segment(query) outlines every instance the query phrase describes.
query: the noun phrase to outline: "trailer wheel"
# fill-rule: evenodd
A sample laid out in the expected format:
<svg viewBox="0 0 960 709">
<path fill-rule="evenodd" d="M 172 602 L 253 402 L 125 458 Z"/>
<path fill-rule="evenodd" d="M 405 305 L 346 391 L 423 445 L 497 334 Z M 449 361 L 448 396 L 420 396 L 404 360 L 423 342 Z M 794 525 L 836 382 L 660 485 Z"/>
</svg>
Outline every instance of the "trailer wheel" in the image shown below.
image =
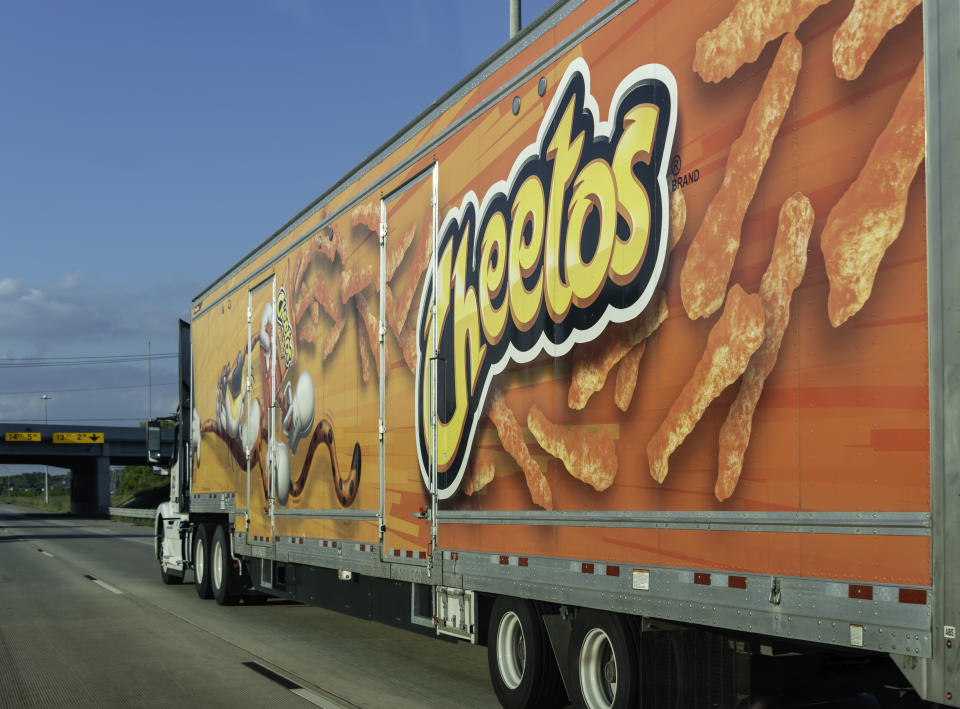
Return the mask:
<svg viewBox="0 0 960 709">
<path fill-rule="evenodd" d="M 230 543 L 225 525 L 217 525 L 210 546 L 210 560 L 209 569 L 210 583 L 214 598 L 219 605 L 233 605 L 239 602 L 240 595 L 238 590 L 240 586 L 240 576 L 233 562 L 230 549 Z"/>
<path fill-rule="evenodd" d="M 172 585 L 181 584 L 184 579 L 183 574 L 167 569 L 163 563 L 163 521 L 162 517 L 158 517 L 158 521 L 155 540 L 155 548 L 156 556 L 160 566 L 161 578 L 163 583 L 167 585 Z"/>
<path fill-rule="evenodd" d="M 193 531 L 193 549 L 194 583 L 197 594 L 201 599 L 209 599 L 213 597 L 211 586 L 209 568 L 210 537 L 208 524 L 197 524 Z"/>
<path fill-rule="evenodd" d="M 569 648 L 569 675 L 573 706 L 586 709 L 625 709 L 640 705 L 640 671 L 639 654 L 632 630 L 626 619 L 618 615 L 583 608 L 575 617 Z"/>
<path fill-rule="evenodd" d="M 498 597 L 492 606 L 488 636 L 488 660 L 490 676 L 496 695 L 505 709 L 529 709 L 535 707 L 555 707 L 565 705 L 565 695 L 558 668 L 544 626 L 532 601 L 508 597 Z"/>
</svg>

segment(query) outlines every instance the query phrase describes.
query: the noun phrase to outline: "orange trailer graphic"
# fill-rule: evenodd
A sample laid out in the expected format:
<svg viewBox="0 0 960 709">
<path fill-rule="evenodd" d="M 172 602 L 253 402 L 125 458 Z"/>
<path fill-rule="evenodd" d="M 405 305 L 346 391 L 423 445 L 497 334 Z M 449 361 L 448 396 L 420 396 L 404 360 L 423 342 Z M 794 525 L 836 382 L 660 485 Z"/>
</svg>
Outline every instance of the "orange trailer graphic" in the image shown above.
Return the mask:
<svg viewBox="0 0 960 709">
<path fill-rule="evenodd" d="M 843 258 L 819 241 L 831 213 L 871 155 L 922 57 L 919 14 L 898 32 L 899 51 L 882 53 L 855 86 L 835 78 L 829 31 L 842 9 L 816 14 L 799 35 L 770 41 L 766 62 L 750 65 L 719 92 L 692 72 L 684 3 L 671 3 L 645 18 L 636 6 L 588 37 L 542 71 L 548 93 L 538 96 L 538 76 L 521 89 L 516 117 L 509 101 L 496 102 L 396 178 L 366 191 L 360 184 L 301 217 L 301 222 L 203 299 L 212 305 L 194 320 L 196 409 L 202 422 L 196 490 L 240 490 L 245 459 L 228 452 L 252 441 L 251 510 L 266 507 L 271 463 L 279 481 L 277 504 L 286 509 L 378 508 L 378 404 L 381 370 L 387 405 L 385 523 L 396 547 L 426 550 L 430 526 L 412 515 L 428 505 L 431 474 L 436 474 L 441 510 L 483 513 L 541 509 L 528 490 L 529 477 L 506 451 L 488 415 L 490 389 L 501 391 L 557 511 L 924 512 L 929 506 L 925 236 L 922 174 L 914 163 L 892 204 L 874 205 L 879 212 L 898 211 L 904 223 L 877 270 L 876 289 L 853 320 L 834 329 L 828 315 L 831 263 Z M 770 544 L 762 531 L 707 551 L 698 535 L 670 530 L 556 528 L 549 534 L 518 534 L 515 528 L 484 528 L 481 543 L 469 523 L 443 526 L 438 542 L 447 547 L 495 552 L 506 548 L 529 554 L 572 555 L 565 537 L 576 535 L 574 550 L 603 548 L 605 559 L 629 562 L 638 549 L 654 550 L 657 564 L 709 557 L 711 566 L 797 575 L 861 578 L 872 567 L 885 581 L 929 583 L 929 541 L 922 537 L 896 541 L 904 549 L 896 571 L 887 568 L 889 540 L 852 535 L 836 554 L 837 539 L 777 533 L 776 553 L 747 553 Z M 694 322 L 686 316 L 682 275 L 695 267 L 695 284 L 716 275 L 755 294 L 768 268 L 781 204 L 798 189 L 812 205 L 814 232 L 807 247 L 786 257 L 807 262 L 794 296 L 782 308 L 782 343 L 753 416 L 735 489 L 722 501 L 715 499 L 720 434 L 742 374 L 760 341 L 727 365 L 716 363 L 694 392 L 686 390 L 699 360 L 732 357 L 745 331 L 710 352 L 716 314 Z M 525 425 L 534 406 L 554 428 L 586 443 L 603 432 L 613 444 L 577 456 L 606 455 L 615 473 L 598 492 Z M 376 525 L 295 518 L 275 525 L 274 534 L 376 541 Z M 579 410 L 567 404 L 578 355 L 607 372 Z M 614 405 L 620 362 L 628 344 L 643 347 L 634 390 L 625 412 Z M 667 319 L 643 339 L 620 336 L 649 306 L 658 287 L 666 294 Z M 251 294 L 254 347 L 247 347 L 247 282 L 272 273 L 277 312 Z M 686 225 L 669 255 L 670 193 L 681 192 L 686 206 Z M 477 458 L 486 450 L 493 458 L 494 479 L 464 495 L 463 480 L 472 478 Z M 439 233 L 433 234 L 430 176 L 402 185 L 436 164 L 439 190 Z M 401 152 L 449 132 L 446 116 L 426 127 Z M 631 41 L 631 51 L 602 51 L 627 40 L 668 33 L 672 43 L 654 53 L 650 41 Z M 669 477 L 651 469 L 648 452 L 670 443 Z M 718 229 L 732 243 L 708 241 L 706 221 L 727 218 Z M 482 89 L 461 100 L 451 111 L 475 113 Z M 693 400 L 672 425 L 668 413 L 680 395 Z M 240 388 L 247 356 L 251 361 L 252 394 Z M 789 43 L 791 74 L 774 76 Z M 732 224 L 730 192 L 746 217 Z M 401 156 L 386 158 L 373 172 L 386 173 Z M 876 248 L 861 235 L 847 250 Z M 269 426 L 274 426 L 276 461 L 269 456 Z M 379 236 L 384 228 L 385 271 L 381 273 Z M 380 361 L 380 323 L 384 322 L 384 361 Z"/>
</svg>

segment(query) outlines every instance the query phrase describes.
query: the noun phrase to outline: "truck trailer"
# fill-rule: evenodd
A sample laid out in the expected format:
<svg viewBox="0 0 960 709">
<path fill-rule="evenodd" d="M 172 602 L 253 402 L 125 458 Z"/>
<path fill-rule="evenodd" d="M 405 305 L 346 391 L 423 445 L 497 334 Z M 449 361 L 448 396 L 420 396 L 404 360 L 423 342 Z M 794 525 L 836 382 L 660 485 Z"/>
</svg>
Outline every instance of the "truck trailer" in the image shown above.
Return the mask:
<svg viewBox="0 0 960 709">
<path fill-rule="evenodd" d="M 960 6 L 953 0 L 648 2 L 568 0 L 555 5 L 193 299 L 191 323 L 181 323 L 181 402 L 169 501 L 157 509 L 156 553 L 165 583 L 180 583 L 191 568 L 197 593 L 225 604 L 285 597 L 488 648 L 491 681 L 502 706 L 668 707 L 741 706 L 778 672 L 778 658 L 831 657 L 884 669 L 877 681 L 915 699 L 960 706 L 958 506 L 960 491 L 960 311 L 957 185 Z M 714 687 L 694 678 L 722 673 Z"/>
</svg>

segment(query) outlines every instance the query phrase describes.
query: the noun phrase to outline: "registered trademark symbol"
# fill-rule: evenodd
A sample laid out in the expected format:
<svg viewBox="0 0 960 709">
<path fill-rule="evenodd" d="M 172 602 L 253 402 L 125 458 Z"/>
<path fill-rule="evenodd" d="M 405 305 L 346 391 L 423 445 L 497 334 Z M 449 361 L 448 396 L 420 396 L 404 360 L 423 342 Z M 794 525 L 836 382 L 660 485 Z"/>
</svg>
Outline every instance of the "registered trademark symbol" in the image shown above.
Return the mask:
<svg viewBox="0 0 960 709">
<path fill-rule="evenodd" d="M 671 170 L 674 175 L 680 174 L 681 166 L 681 159 L 679 154 L 675 154 L 671 161 Z"/>
</svg>

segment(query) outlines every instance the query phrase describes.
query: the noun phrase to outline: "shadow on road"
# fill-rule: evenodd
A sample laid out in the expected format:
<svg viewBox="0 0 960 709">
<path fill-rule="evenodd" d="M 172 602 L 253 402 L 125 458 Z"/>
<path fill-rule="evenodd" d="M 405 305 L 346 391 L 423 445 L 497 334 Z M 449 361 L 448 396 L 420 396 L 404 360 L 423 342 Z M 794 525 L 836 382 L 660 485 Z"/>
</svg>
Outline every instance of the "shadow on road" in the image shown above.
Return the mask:
<svg viewBox="0 0 960 709">
<path fill-rule="evenodd" d="M 82 533 L 54 534 L 27 534 L 11 533 L 9 534 L 0 534 L 0 543 L 8 542 L 29 541 L 56 539 L 60 540 L 71 539 L 96 539 L 107 540 L 121 538 L 152 538 L 153 534 L 122 534 L 118 535 L 112 534 Z"/>
<path fill-rule="evenodd" d="M 74 514 L 67 512 L 57 512 L 48 510 L 30 509 L 21 507 L 14 508 L 8 504 L 0 504 L 0 519 L 43 520 L 50 520 L 54 519 L 80 521 L 102 521 L 109 518 L 104 515 L 88 515 Z"/>
<path fill-rule="evenodd" d="M 119 530 L 102 533 L 79 531 L 74 527 L 60 523 L 45 524 L 45 522 L 66 521 L 81 523 L 88 522 L 102 522 L 106 519 L 100 516 L 86 515 L 75 515 L 44 510 L 26 510 L 22 508 L 12 509 L 8 506 L 0 506 L 0 542 L 25 541 L 48 539 L 106 539 L 119 537 L 152 539 L 153 534 L 145 530 L 137 533 L 125 533 Z M 63 533 L 47 532 L 40 530 L 58 530 Z"/>
</svg>

